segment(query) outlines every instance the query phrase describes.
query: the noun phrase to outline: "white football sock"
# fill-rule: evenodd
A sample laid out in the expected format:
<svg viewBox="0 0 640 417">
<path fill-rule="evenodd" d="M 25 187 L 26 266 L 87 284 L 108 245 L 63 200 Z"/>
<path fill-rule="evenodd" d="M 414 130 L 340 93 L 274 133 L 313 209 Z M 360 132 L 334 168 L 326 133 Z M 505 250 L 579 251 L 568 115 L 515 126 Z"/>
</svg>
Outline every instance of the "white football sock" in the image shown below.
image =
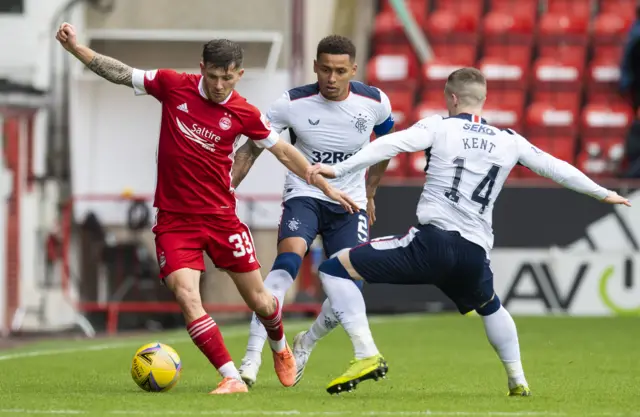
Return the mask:
<svg viewBox="0 0 640 417">
<path fill-rule="evenodd" d="M 506 370 L 509 382 L 509 387 L 512 388 L 517 385 L 523 385 L 527 386 L 527 382 L 525 378 L 520 356 L 519 344 L 516 326 L 511 316 L 505 308 L 501 306 L 499 310 L 488 316 L 481 316 L 485 327 L 485 331 L 489 341 L 500 358 Z"/>
<path fill-rule="evenodd" d="M 323 272 L 318 272 L 322 282 L 324 291 L 328 297 L 334 314 L 341 324 L 349 336 L 352 342 L 356 359 L 361 359 L 380 354 L 373 340 L 366 315 L 366 308 L 362 293 L 355 284 L 350 280 L 329 275 Z"/>
<path fill-rule="evenodd" d="M 245 357 L 257 361 L 261 361 L 261 354 L 267 337 L 267 333 L 263 325 L 253 313 L 250 325 L 250 332 Z M 267 276 L 264 282 L 265 287 L 270 290 L 273 295 L 278 299 L 281 307 L 283 306 L 285 294 L 292 284 L 294 280 L 288 272 L 284 270 L 272 270 Z"/>
<path fill-rule="evenodd" d="M 223 378 L 227 378 L 227 377 L 236 379 L 241 380 L 241 377 L 238 371 L 233 362 L 228 362 L 219 368 L 218 371 Z"/>
<path fill-rule="evenodd" d="M 334 314 L 331 305 L 330 301 L 328 298 L 323 302 L 321 311 L 309 330 L 305 335 L 303 342 L 306 348 L 312 349 L 319 340 L 329 334 L 333 329 L 339 325 L 339 321 Z"/>
</svg>

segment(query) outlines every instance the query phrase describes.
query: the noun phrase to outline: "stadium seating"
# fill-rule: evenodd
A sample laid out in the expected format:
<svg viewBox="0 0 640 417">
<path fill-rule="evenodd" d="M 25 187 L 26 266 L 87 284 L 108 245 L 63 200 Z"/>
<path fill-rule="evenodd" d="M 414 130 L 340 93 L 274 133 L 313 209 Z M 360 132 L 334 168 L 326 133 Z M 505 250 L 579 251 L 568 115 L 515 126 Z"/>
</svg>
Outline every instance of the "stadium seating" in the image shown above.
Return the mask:
<svg viewBox="0 0 640 417">
<path fill-rule="evenodd" d="M 384 89 L 389 94 L 400 129 L 431 114 L 448 115 L 443 99 L 443 84 L 451 71 L 464 66 L 477 66 L 487 77 L 489 91 L 483 116 L 491 123 L 502 128 L 512 128 L 525 135 L 541 148 L 596 175 L 615 175 L 624 163 L 623 139 L 633 117 L 628 104 L 618 91 L 620 58 L 627 33 L 635 17 L 636 0 L 406 0 L 434 51 L 435 59 L 421 64 L 396 19 L 388 0 L 381 0 L 372 40 L 372 56 L 367 67 L 367 81 Z M 407 157 L 405 170 L 394 170 L 392 175 L 424 176 L 425 154 L 421 152 Z M 527 168 L 518 168 L 513 172 L 519 176 L 529 177 L 531 173 Z"/>
</svg>

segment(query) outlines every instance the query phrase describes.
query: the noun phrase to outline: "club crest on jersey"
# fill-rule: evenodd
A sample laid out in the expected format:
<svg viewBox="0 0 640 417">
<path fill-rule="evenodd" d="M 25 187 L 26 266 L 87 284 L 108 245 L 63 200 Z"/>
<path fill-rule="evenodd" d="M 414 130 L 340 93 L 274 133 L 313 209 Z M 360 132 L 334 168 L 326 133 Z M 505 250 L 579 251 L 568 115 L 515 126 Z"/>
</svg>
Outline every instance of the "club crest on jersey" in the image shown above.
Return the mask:
<svg viewBox="0 0 640 417">
<path fill-rule="evenodd" d="M 287 222 L 287 227 L 288 227 L 290 231 L 296 231 L 299 229 L 301 222 L 295 218 L 293 218 Z"/>
<path fill-rule="evenodd" d="M 229 130 L 231 127 L 232 123 L 230 118 L 225 116 L 220 119 L 219 124 L 220 128 L 224 130 Z"/>
<path fill-rule="evenodd" d="M 368 127 L 368 124 L 369 120 L 367 116 L 360 113 L 358 115 L 353 117 L 352 122 L 355 128 L 359 133 L 363 133 L 367 131 Z"/>
<path fill-rule="evenodd" d="M 163 268 L 166 264 L 166 260 L 165 253 L 163 252 L 159 252 L 158 255 L 158 263 L 160 268 Z"/>
</svg>

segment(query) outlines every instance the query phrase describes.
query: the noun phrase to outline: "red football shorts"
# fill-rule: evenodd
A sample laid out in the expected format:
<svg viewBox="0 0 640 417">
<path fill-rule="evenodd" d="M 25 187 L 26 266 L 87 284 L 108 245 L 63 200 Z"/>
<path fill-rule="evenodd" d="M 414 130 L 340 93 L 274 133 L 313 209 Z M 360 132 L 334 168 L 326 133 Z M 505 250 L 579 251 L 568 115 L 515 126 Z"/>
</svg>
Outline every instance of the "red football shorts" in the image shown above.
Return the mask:
<svg viewBox="0 0 640 417">
<path fill-rule="evenodd" d="M 164 278 L 178 269 L 187 268 L 203 271 L 205 270 L 203 251 L 207 253 L 217 268 L 239 273 L 254 271 L 260 268 L 255 252 L 254 244 L 248 227 L 239 220 L 235 213 L 226 214 L 204 215 L 172 213 L 158 210 L 156 224 L 153 228 L 158 263 L 160 267 L 160 277 Z"/>
</svg>

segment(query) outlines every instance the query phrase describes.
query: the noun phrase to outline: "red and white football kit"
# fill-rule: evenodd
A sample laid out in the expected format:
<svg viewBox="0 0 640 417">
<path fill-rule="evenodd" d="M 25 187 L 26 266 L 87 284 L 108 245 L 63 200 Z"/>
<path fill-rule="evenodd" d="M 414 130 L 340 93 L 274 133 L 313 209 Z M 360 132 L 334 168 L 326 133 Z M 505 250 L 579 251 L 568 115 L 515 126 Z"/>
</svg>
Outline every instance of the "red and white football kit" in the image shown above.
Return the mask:
<svg viewBox="0 0 640 417">
<path fill-rule="evenodd" d="M 212 102 L 206 96 L 201 75 L 181 73 L 165 69 L 148 71 L 133 70 L 133 85 L 136 95 L 150 94 L 162 103 L 162 115 L 157 157 L 157 182 L 153 206 L 159 210 L 154 228 L 156 249 L 162 279 L 179 268 L 205 269 L 203 251 L 207 253 L 217 268 L 239 273 L 260 269 L 249 228 L 238 219 L 236 212 L 236 199 L 231 184 L 231 172 L 234 146 L 242 134 L 261 147 L 268 148 L 278 142 L 278 134 L 272 130 L 264 115 L 234 90 L 223 103 Z"/>
</svg>

